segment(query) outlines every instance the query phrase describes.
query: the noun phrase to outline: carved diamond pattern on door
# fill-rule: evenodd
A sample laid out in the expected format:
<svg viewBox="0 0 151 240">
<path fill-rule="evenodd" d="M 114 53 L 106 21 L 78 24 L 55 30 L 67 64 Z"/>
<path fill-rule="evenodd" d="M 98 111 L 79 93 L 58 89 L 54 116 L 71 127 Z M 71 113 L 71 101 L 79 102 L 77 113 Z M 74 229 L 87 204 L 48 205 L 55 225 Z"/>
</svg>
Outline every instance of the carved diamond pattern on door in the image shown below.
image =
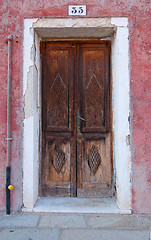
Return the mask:
<svg viewBox="0 0 151 240">
<path fill-rule="evenodd" d="M 97 149 L 98 148 L 93 145 L 90 151 L 90 155 L 88 160 L 88 164 L 92 173 L 94 174 L 92 175 L 95 175 L 97 171 L 99 166 L 100 166 L 101 162 L 101 158 L 99 153 Z"/>
<path fill-rule="evenodd" d="M 50 92 L 52 92 L 54 96 L 54 101 L 58 100 L 59 101 L 63 100 L 64 94 L 64 90 L 65 92 L 66 87 L 64 83 L 62 78 L 59 73 L 56 75 L 56 76 L 54 81 L 50 89 Z"/>
<path fill-rule="evenodd" d="M 97 99 L 98 95 L 102 94 L 101 93 L 102 88 L 99 83 L 97 79 L 95 74 L 93 72 L 93 74 L 87 86 L 86 85 L 87 94 L 90 96 L 89 101 L 91 101 L 91 103 L 95 103 Z"/>
<path fill-rule="evenodd" d="M 65 154 L 62 150 L 61 148 L 61 150 L 57 149 L 55 149 L 55 152 L 53 160 L 53 164 L 55 169 L 58 174 L 60 173 L 65 163 L 66 158 L 65 160 Z"/>
</svg>

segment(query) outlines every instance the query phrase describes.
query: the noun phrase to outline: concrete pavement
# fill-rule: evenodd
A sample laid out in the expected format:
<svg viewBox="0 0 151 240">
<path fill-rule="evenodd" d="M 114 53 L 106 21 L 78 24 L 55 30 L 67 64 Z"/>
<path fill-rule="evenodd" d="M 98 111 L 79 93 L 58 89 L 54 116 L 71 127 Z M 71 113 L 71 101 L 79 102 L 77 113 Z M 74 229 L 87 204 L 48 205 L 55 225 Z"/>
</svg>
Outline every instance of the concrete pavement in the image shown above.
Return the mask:
<svg viewBox="0 0 151 240">
<path fill-rule="evenodd" d="M 12 214 L 10 215 L 0 214 L 0 240 L 65 240 L 118 240 L 151 240 L 151 216 L 143 215 L 133 215 L 111 214 L 75 214 L 41 213 L 20 213 L 18 214 Z"/>
</svg>

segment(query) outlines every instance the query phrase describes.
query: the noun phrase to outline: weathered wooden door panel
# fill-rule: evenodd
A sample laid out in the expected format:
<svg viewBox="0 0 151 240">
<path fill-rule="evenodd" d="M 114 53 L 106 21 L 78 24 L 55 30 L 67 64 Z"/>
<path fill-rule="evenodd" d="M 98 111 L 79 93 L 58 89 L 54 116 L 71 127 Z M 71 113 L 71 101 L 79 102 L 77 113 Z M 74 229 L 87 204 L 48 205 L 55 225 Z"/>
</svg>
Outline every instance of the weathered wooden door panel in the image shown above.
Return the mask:
<svg viewBox="0 0 151 240">
<path fill-rule="evenodd" d="M 112 183 L 111 137 L 110 120 L 110 99 L 109 66 L 110 43 L 95 44 L 79 43 L 57 43 L 43 42 L 41 46 L 42 59 L 43 91 L 43 147 L 42 170 L 42 195 L 61 196 L 96 197 L 103 197 L 111 195 L 110 191 Z"/>
<path fill-rule="evenodd" d="M 66 43 L 61 45 L 56 43 L 43 42 L 41 46 L 42 58 L 42 84 L 43 94 L 42 98 L 43 102 L 42 118 L 43 142 L 42 171 L 42 195 L 63 196 L 71 196 L 71 193 L 74 194 L 71 188 L 75 185 L 75 181 L 72 173 L 75 175 L 71 167 L 76 163 L 75 156 L 73 151 L 75 143 L 73 139 L 75 135 L 73 131 L 73 70 L 73 59 L 74 47 L 70 44 Z"/>
<path fill-rule="evenodd" d="M 80 114 L 85 121 L 80 120 L 80 125 L 78 142 L 79 148 L 78 156 L 79 156 L 78 172 L 80 177 L 76 180 L 78 181 L 77 194 L 80 197 L 93 197 L 110 196 L 111 183 L 112 171 L 111 159 L 110 132 L 109 134 L 110 126 L 110 113 L 109 104 L 110 100 L 109 89 L 109 58 L 110 46 L 106 44 L 84 44 L 78 46 L 79 70 L 79 75 L 78 79 L 79 85 L 79 92 L 80 90 L 79 99 L 80 103 L 79 104 Z"/>
<path fill-rule="evenodd" d="M 43 45 L 42 54 L 43 52 L 43 130 L 55 131 L 59 132 L 60 131 L 71 131 L 72 127 L 73 93 L 72 94 L 73 88 L 73 47 L 68 45 L 64 46 L 59 46 L 52 44 L 48 44 Z"/>
<path fill-rule="evenodd" d="M 87 121 L 81 123 L 81 132 L 108 132 L 110 124 L 109 109 L 109 104 L 110 100 L 109 95 L 109 50 L 111 49 L 104 44 L 100 45 L 91 44 L 91 45 L 86 44 L 79 46 L 79 76 L 78 81 L 79 79 L 80 103 L 80 112 Z"/>
<path fill-rule="evenodd" d="M 63 196 L 70 196 L 70 157 L 71 153 L 70 142 L 70 138 L 62 137 L 54 137 L 47 135 L 45 135 L 45 141 L 44 139 L 45 145 L 45 153 L 44 151 L 45 160 L 43 163 L 43 167 L 44 171 L 42 172 L 43 176 L 42 175 L 43 181 L 43 193 L 44 195 Z"/>
<path fill-rule="evenodd" d="M 110 134 L 108 133 L 105 138 L 103 138 L 99 140 L 92 137 L 90 138 L 81 139 L 79 142 L 79 149 L 81 153 L 79 151 L 79 174 L 80 178 L 78 179 L 77 194 L 78 197 L 107 197 L 111 196 L 112 192 L 111 193 L 112 177 L 112 173 L 110 165 L 111 163 L 110 142 Z"/>
</svg>

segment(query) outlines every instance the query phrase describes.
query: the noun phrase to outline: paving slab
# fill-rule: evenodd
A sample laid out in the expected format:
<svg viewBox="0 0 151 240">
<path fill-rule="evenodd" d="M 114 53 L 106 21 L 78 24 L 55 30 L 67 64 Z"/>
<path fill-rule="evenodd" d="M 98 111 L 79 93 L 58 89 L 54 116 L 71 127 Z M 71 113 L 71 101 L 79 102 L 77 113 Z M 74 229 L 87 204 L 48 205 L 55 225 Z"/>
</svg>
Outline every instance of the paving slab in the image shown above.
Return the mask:
<svg viewBox="0 0 151 240">
<path fill-rule="evenodd" d="M 138 215 L 88 215 L 87 218 L 87 227 L 97 229 L 97 228 L 104 229 L 124 229 L 122 230 L 130 229 L 128 230 L 138 229 L 140 230 L 150 229 L 151 225 L 151 217 L 142 216 Z"/>
<path fill-rule="evenodd" d="M 33 229 L 6 229 L 0 230 L 0 239 L 5 240 L 59 240 L 60 230 L 56 229 L 38 229 L 31 228 Z"/>
<path fill-rule="evenodd" d="M 35 227 L 37 226 L 40 218 L 40 214 L 20 214 L 22 213 L 18 214 L 2 215 L 0 215 L 0 229 L 3 228 L 9 228 L 22 227 L 26 228 Z"/>
<path fill-rule="evenodd" d="M 52 228 L 86 228 L 86 223 L 84 215 L 70 214 L 45 214 L 47 215 L 42 215 L 39 222 L 38 227 L 45 228 L 47 227 Z"/>
<path fill-rule="evenodd" d="M 149 230 L 130 230 L 98 230 L 80 229 L 77 230 L 73 229 L 66 230 L 68 229 L 64 230 L 63 230 L 61 234 L 60 240 L 95 240 L 118 240 L 148 240 L 150 239 L 150 235 Z"/>
<path fill-rule="evenodd" d="M 53 240 L 86 240 L 110 240 L 108 239 L 117 240 L 151 240 L 151 215 L 142 216 L 144 215 L 134 215 L 112 214 L 94 214 L 62 213 L 20 213 L 18 214 L 9 214 L 11 215 L 0 214 L 0 239 L 9 240 L 44 240 L 48 239 Z"/>
</svg>

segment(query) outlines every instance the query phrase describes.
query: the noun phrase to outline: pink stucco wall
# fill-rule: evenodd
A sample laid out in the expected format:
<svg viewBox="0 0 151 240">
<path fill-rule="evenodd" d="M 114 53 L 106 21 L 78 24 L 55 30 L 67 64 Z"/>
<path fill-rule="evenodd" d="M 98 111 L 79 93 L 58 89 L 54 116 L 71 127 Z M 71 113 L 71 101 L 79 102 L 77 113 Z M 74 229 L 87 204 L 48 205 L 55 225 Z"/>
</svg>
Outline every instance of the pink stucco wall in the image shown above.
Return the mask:
<svg viewBox="0 0 151 240">
<path fill-rule="evenodd" d="M 68 4 L 87 4 L 87 17 L 127 16 L 129 18 L 130 60 L 131 103 L 131 142 L 132 164 L 132 209 L 134 213 L 151 213 L 151 136 L 151 70 L 150 66 L 151 62 L 151 19 L 150 15 L 151 7 L 151 0 L 93 0 L 81 1 L 77 0 L 73 1 L 65 0 L 15 0 L 11 1 L 1 0 L 0 3 L 0 210 L 5 210 L 5 179 L 6 157 L 6 126 L 7 112 L 6 113 L 7 102 L 7 36 L 13 33 L 12 60 L 12 115 L 11 119 L 12 129 L 12 135 L 13 139 L 11 147 L 11 158 L 12 176 L 11 181 L 14 186 L 14 190 L 11 194 L 11 205 L 13 210 L 20 210 L 22 203 L 22 147 L 23 137 L 22 133 L 23 127 L 23 109 L 22 86 L 23 30 L 23 21 L 25 17 L 41 17 L 45 16 L 54 17 L 67 17 Z"/>
</svg>

